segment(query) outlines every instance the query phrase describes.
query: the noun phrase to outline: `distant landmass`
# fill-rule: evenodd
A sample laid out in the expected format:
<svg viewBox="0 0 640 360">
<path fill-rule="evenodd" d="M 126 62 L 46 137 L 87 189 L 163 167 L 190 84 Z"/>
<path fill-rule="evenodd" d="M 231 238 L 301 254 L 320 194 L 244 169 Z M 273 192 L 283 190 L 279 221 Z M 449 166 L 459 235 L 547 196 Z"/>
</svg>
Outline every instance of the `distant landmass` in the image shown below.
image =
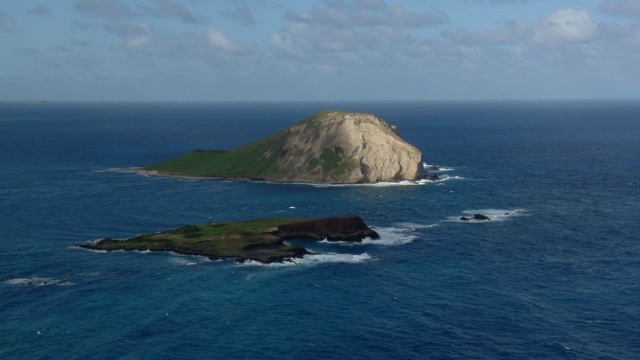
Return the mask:
<svg viewBox="0 0 640 360">
<path fill-rule="evenodd" d="M 125 240 L 115 240 L 108 238 L 94 242 L 78 245 L 79 247 L 92 250 L 113 251 L 117 250 L 140 251 L 171 252 L 180 254 L 205 256 L 213 260 L 230 258 L 240 262 L 250 260 L 266 263 L 289 261 L 310 254 L 304 247 L 286 244 L 283 240 L 297 240 L 361 242 L 365 238 L 379 239 L 379 235 L 365 224 L 359 216 L 348 216 L 346 217 L 335 217 L 317 220 L 299 219 L 266 219 L 238 222 L 209 224 L 204 226 L 190 225 L 167 231 L 141 235 Z"/>
<path fill-rule="evenodd" d="M 416 148 L 402 139 L 397 129 L 376 116 L 370 114 L 335 111 L 326 111 L 305 120 L 266 138 L 231 151 L 213 150 L 196 150 L 178 158 L 147 166 L 139 170 L 151 175 L 206 178 L 247 179 L 280 182 L 328 183 L 347 184 L 386 182 L 396 182 L 406 180 L 419 180 L 423 175 L 422 153 Z"/>
</svg>

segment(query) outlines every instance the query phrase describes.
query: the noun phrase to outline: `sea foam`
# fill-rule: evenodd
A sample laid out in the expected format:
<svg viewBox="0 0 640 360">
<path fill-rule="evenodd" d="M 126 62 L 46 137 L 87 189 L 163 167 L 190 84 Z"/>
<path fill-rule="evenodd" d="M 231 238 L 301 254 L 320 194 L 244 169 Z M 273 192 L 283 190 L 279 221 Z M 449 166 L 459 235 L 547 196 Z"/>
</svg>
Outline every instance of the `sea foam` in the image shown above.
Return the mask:
<svg viewBox="0 0 640 360">
<path fill-rule="evenodd" d="M 20 278 L 10 279 L 3 282 L 10 285 L 31 286 L 39 287 L 46 286 L 71 286 L 76 284 L 65 279 L 60 279 L 41 277 L 33 277 L 31 278 Z"/>
<path fill-rule="evenodd" d="M 361 254 L 348 254 L 328 253 L 308 254 L 301 258 L 288 259 L 283 262 L 266 264 L 257 261 L 249 260 L 239 265 L 246 266 L 263 266 L 274 267 L 305 266 L 313 266 L 325 263 L 340 263 L 355 264 L 375 260 L 375 259 L 366 252 Z"/>
<path fill-rule="evenodd" d="M 411 243 L 416 240 L 418 236 L 415 231 L 421 229 L 426 229 L 438 226 L 438 224 L 421 224 L 406 222 L 396 223 L 396 227 L 372 227 L 381 237 L 378 239 L 365 238 L 360 242 L 332 241 L 325 240 L 318 242 L 322 244 L 332 244 L 346 246 L 373 245 L 380 246 L 397 246 Z"/>
<path fill-rule="evenodd" d="M 522 209 L 509 210 L 497 209 L 481 209 L 477 210 L 464 210 L 463 215 L 457 216 L 451 216 L 442 221 L 449 222 L 472 223 L 478 223 L 499 222 L 504 221 L 512 217 L 523 216 L 528 216 L 526 210 Z M 476 214 L 480 214 L 488 217 L 490 220 L 474 220 L 472 216 Z M 461 220 L 462 217 L 468 218 L 470 220 Z"/>
<path fill-rule="evenodd" d="M 438 173 L 454 171 L 455 170 L 454 168 L 439 166 L 440 165 L 427 164 L 426 161 L 423 165 L 425 172 L 432 173 Z"/>
</svg>

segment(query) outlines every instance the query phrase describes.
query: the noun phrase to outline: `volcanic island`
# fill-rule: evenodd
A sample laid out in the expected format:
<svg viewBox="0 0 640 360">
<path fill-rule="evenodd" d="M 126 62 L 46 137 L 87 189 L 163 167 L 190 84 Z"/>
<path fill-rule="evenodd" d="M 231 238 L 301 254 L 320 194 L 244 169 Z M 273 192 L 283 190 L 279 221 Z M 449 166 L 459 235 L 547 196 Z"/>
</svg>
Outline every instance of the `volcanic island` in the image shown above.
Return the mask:
<svg viewBox="0 0 640 360">
<path fill-rule="evenodd" d="M 263 139 L 231 151 L 213 150 L 196 150 L 177 158 L 133 170 L 151 175 L 191 178 L 244 179 L 277 182 L 348 184 L 409 181 L 421 180 L 424 172 L 422 154 L 417 148 L 402 139 L 396 127 L 371 114 L 336 111 L 325 111 Z"/>
<path fill-rule="evenodd" d="M 371 114 L 336 111 L 325 111 L 263 139 L 231 151 L 213 150 L 196 150 L 177 158 L 129 171 L 157 176 L 211 179 L 236 179 L 291 183 L 358 184 L 420 180 L 424 173 L 422 154 L 417 148 L 402 139 L 396 127 Z M 364 238 L 378 239 L 379 235 L 358 216 L 346 216 L 321 219 L 264 219 L 239 222 L 183 226 L 172 230 L 141 235 L 122 240 L 107 238 L 77 246 L 85 249 L 109 251 L 118 250 L 172 252 L 180 254 L 205 256 L 211 259 L 235 259 L 238 263 L 250 260 L 266 263 L 289 261 L 310 254 L 304 247 L 288 244 L 285 240 L 361 242 Z"/>
</svg>

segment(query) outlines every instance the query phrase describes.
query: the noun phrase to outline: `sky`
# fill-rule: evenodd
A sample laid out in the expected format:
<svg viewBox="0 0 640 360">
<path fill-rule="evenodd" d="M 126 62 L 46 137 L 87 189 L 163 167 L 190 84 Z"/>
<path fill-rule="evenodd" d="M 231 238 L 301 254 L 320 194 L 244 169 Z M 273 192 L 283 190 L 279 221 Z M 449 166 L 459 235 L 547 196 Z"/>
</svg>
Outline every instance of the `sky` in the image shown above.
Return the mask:
<svg viewBox="0 0 640 360">
<path fill-rule="evenodd" d="M 0 0 L 0 101 L 46 100 L 57 101 L 409 101 L 632 99 L 640 98 L 640 0 L 174 0 Z"/>
</svg>

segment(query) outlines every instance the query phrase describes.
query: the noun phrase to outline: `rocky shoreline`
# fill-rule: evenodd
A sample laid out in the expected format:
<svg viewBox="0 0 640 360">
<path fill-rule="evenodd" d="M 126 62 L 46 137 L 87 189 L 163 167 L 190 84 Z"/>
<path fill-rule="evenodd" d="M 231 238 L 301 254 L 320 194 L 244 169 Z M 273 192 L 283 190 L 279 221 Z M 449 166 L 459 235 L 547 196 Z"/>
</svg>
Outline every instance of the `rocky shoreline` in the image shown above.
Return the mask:
<svg viewBox="0 0 640 360">
<path fill-rule="evenodd" d="M 366 238 L 378 239 L 379 235 L 365 224 L 359 216 L 348 216 L 346 217 L 334 217 L 316 220 L 300 219 L 265 219 L 242 222 L 211 224 L 202 226 L 190 225 L 163 232 L 146 234 L 123 240 L 107 238 L 94 242 L 77 245 L 78 247 L 91 250 L 112 251 L 120 250 L 135 251 L 170 252 L 185 255 L 205 256 L 212 260 L 225 259 L 233 259 L 237 262 L 257 261 L 265 264 L 288 261 L 310 254 L 303 246 L 285 244 L 285 240 L 332 241 L 359 242 Z"/>
</svg>

